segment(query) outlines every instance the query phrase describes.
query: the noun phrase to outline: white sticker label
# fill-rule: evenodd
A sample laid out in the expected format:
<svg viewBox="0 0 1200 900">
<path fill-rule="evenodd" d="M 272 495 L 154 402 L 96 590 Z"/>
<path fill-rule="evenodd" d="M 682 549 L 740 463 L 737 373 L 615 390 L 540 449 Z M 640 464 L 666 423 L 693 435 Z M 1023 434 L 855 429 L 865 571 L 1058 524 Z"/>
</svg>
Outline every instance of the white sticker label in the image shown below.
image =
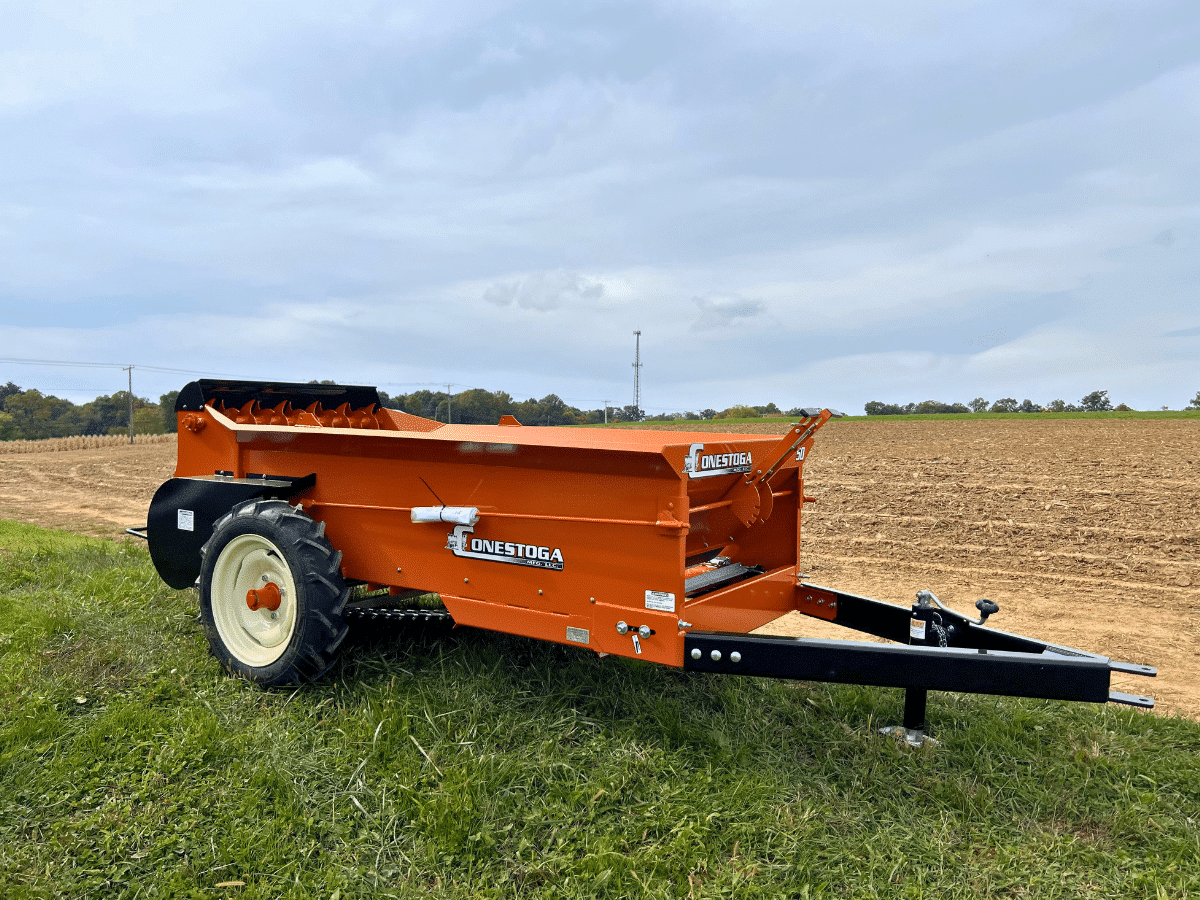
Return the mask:
<svg viewBox="0 0 1200 900">
<path fill-rule="evenodd" d="M 177 509 L 177 529 L 184 531 L 194 531 L 194 514 L 193 510 Z"/>
<path fill-rule="evenodd" d="M 915 640 L 925 640 L 926 636 L 926 621 L 915 619 L 910 619 L 910 639 Z"/>
<path fill-rule="evenodd" d="M 652 610 L 670 612 L 675 612 L 675 597 L 674 593 L 647 590 L 645 593 L 645 608 Z"/>
<path fill-rule="evenodd" d="M 589 630 L 568 626 L 566 629 L 566 639 L 570 641 L 585 644 L 589 643 Z"/>
</svg>

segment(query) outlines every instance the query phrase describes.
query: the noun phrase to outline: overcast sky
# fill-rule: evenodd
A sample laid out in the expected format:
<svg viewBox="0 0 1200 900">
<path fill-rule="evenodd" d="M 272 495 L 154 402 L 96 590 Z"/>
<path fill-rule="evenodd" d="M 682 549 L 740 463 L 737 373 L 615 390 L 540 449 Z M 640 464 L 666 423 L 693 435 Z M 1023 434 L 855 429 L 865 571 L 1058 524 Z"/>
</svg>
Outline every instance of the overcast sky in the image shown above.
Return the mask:
<svg viewBox="0 0 1200 900">
<path fill-rule="evenodd" d="M 1182 407 L 1200 390 L 1200 5 L 1193 0 L 711 2 L 217 2 L 0 2 L 0 357 L 157 366 L 211 375 L 374 384 L 393 394 L 445 382 L 538 397 L 553 391 L 580 408 L 632 403 L 634 329 L 641 333 L 643 406 L 653 412 L 750 404 L 825 405 L 860 414 L 866 400 L 1077 399 L 1097 388 L 1137 408 Z M 0 379 L 82 401 L 124 388 L 119 369 L 0 365 Z M 134 392 L 154 399 L 194 376 L 136 368 Z"/>
</svg>

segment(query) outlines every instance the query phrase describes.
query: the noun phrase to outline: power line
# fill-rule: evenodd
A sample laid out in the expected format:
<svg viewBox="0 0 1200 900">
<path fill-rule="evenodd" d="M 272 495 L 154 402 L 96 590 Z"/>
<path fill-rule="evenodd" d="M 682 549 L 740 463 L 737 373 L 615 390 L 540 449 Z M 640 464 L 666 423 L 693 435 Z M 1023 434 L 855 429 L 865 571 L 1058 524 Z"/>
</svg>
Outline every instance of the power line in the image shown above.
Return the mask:
<svg viewBox="0 0 1200 900">
<path fill-rule="evenodd" d="M 81 361 L 72 361 L 0 357 L 0 363 L 49 367 L 71 367 L 108 368 L 124 370 L 128 368 L 128 364 Z M 142 369 L 161 373 L 227 377 L 235 378 L 240 376 L 229 373 L 211 372 L 145 365 L 137 365 Z"/>
</svg>

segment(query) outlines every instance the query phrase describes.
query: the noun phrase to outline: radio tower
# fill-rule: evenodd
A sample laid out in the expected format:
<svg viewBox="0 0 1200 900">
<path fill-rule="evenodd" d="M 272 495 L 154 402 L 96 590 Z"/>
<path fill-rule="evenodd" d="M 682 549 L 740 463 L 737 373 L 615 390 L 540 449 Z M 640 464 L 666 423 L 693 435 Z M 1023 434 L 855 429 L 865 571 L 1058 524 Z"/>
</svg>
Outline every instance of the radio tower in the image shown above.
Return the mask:
<svg viewBox="0 0 1200 900">
<path fill-rule="evenodd" d="M 642 365 L 640 362 L 640 330 L 634 331 L 635 337 L 635 360 L 633 366 L 635 374 L 634 391 L 634 407 L 636 415 L 641 415 L 640 398 L 640 369 Z"/>
</svg>

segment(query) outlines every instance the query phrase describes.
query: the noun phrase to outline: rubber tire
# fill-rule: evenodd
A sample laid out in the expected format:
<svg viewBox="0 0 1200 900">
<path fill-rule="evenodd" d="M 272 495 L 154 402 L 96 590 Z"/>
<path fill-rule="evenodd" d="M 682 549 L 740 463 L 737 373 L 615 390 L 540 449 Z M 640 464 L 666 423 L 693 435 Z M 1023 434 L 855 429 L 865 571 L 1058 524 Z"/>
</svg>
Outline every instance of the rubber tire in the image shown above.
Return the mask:
<svg viewBox="0 0 1200 900">
<path fill-rule="evenodd" d="M 349 631 L 342 617 L 349 593 L 340 571 L 341 551 L 335 551 L 324 534 L 325 526 L 282 500 L 251 500 L 239 504 L 214 524 L 212 536 L 201 550 L 200 595 L 201 619 L 211 652 L 230 674 L 266 687 L 292 685 L 322 677 L 335 662 L 337 651 Z M 231 618 L 250 618 L 245 591 L 230 590 L 226 567 L 242 565 L 235 559 L 245 546 L 256 546 L 295 588 L 290 607 L 281 606 L 291 619 L 277 645 L 282 647 L 277 656 L 257 665 L 245 648 L 251 646 L 249 632 L 235 632 L 225 639 L 217 619 L 229 633 Z M 239 658 L 238 643 L 244 648 Z M 219 583 L 214 587 L 214 572 Z"/>
</svg>

